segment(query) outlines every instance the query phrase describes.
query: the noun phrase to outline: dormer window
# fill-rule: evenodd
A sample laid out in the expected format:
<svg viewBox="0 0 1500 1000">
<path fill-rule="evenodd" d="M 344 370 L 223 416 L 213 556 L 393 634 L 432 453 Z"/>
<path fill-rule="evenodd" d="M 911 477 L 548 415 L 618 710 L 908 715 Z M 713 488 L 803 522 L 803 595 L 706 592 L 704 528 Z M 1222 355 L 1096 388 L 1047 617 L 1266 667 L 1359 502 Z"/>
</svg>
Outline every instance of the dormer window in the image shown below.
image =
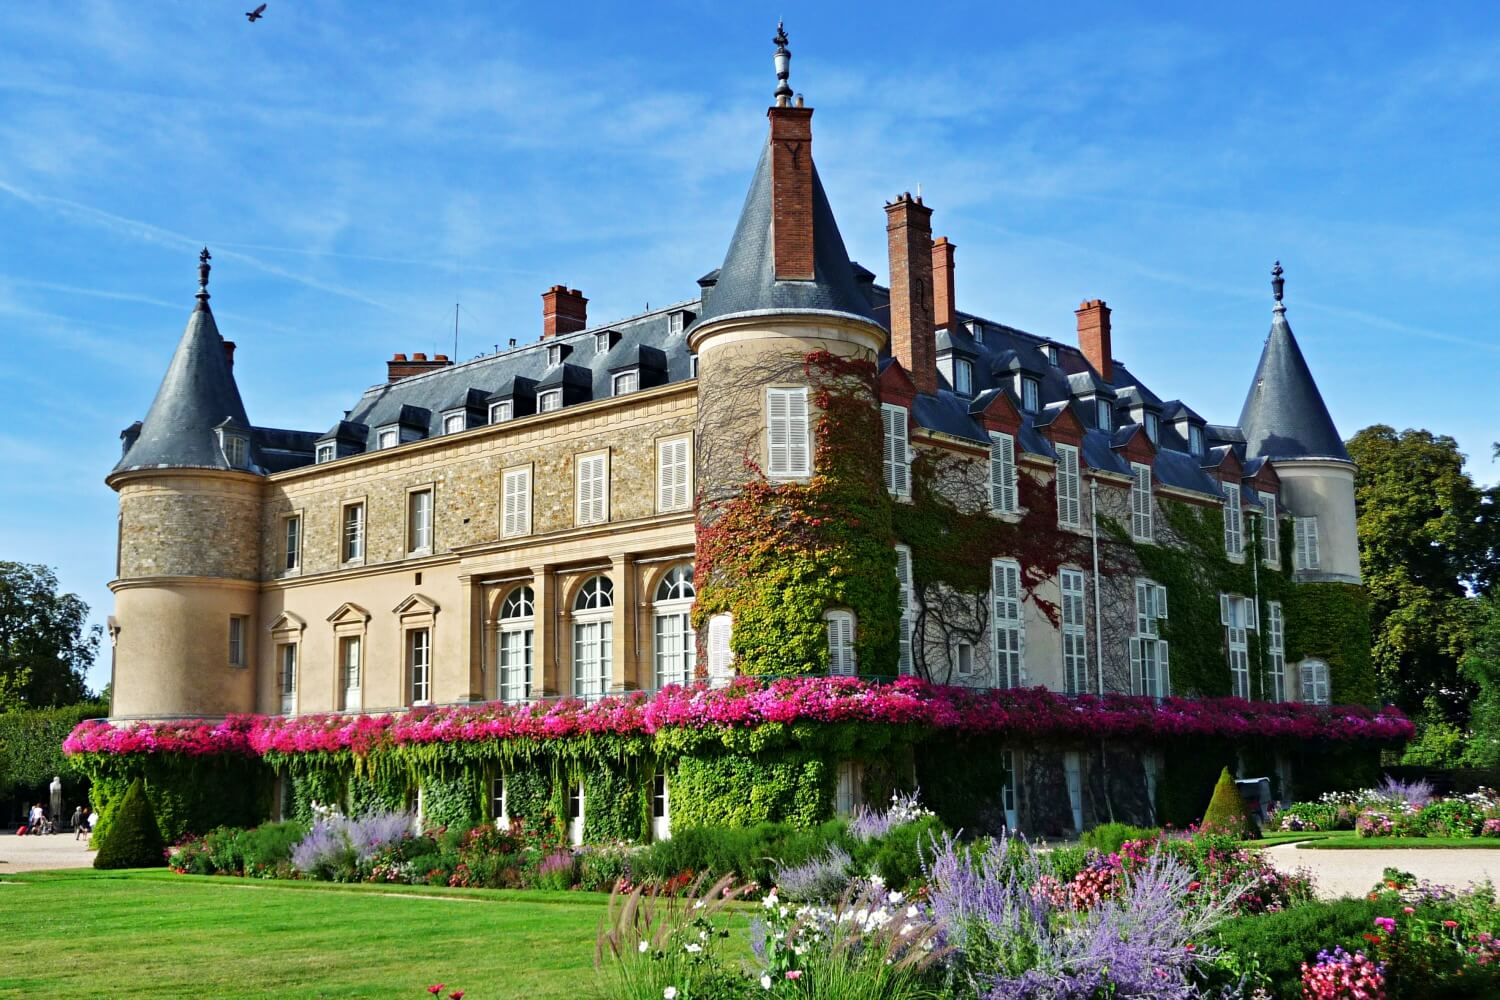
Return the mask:
<svg viewBox="0 0 1500 1000">
<path fill-rule="evenodd" d="M 955 393 L 965 396 L 973 396 L 973 386 L 972 363 L 966 359 L 956 358 L 952 362 L 953 372 L 953 385 Z"/>
<path fill-rule="evenodd" d="M 320 464 L 333 461 L 336 457 L 336 449 L 334 444 L 319 444 L 316 449 L 316 463 Z"/>
<path fill-rule="evenodd" d="M 563 355 L 563 350 L 562 345 L 553 344 L 547 346 L 547 363 L 549 367 L 561 363 Z"/>
<path fill-rule="evenodd" d="M 619 396 L 635 392 L 639 387 L 639 375 L 636 370 L 626 371 L 613 376 L 612 395 Z"/>
<path fill-rule="evenodd" d="M 1030 377 L 1021 377 L 1021 404 L 1023 412 L 1036 413 L 1040 411 L 1040 385 L 1038 380 Z"/>
<path fill-rule="evenodd" d="M 1154 446 L 1159 444 L 1159 419 L 1157 414 L 1148 411 L 1144 413 L 1144 426 L 1146 434 L 1148 438 Z"/>
<path fill-rule="evenodd" d="M 596 353 L 601 354 L 607 353 L 611 347 L 611 335 L 609 331 L 602 331 L 595 334 L 595 349 Z"/>
<path fill-rule="evenodd" d="M 489 423 L 494 424 L 511 420 L 513 416 L 513 401 L 508 400 L 492 403 L 489 408 Z"/>
<path fill-rule="evenodd" d="M 399 440 L 398 428 L 394 427 L 381 428 L 377 432 L 377 449 L 386 449 L 394 447 L 398 444 Z"/>
<path fill-rule="evenodd" d="M 971 336 L 975 343 L 979 345 L 984 345 L 984 326 L 982 322 L 977 320 L 973 320 L 967 325 Z"/>
<path fill-rule="evenodd" d="M 668 314 L 668 329 L 669 335 L 677 335 L 683 332 L 685 324 L 685 313 L 682 311 L 675 311 Z"/>
<path fill-rule="evenodd" d="M 232 467 L 239 469 L 247 465 L 248 447 L 246 438 L 237 434 L 222 432 L 221 445 L 226 462 Z"/>
<path fill-rule="evenodd" d="M 1196 457 L 1202 457 L 1205 451 L 1204 446 L 1204 442 L 1203 429 L 1196 425 L 1189 424 L 1188 431 L 1189 452 Z"/>
<path fill-rule="evenodd" d="M 1050 366 L 1054 367 L 1058 367 L 1060 363 L 1057 345 L 1049 344 L 1045 345 L 1044 352 Z"/>
<path fill-rule="evenodd" d="M 450 434 L 460 432 L 467 428 L 467 422 L 466 413 L 461 410 L 443 415 L 442 434 Z"/>
<path fill-rule="evenodd" d="M 560 409 L 562 405 L 562 389 L 551 389 L 539 393 L 537 399 L 537 406 L 538 412 L 552 412 Z"/>
<path fill-rule="evenodd" d="M 1104 399 L 1096 399 L 1096 425 L 1101 431 L 1112 432 L 1114 427 L 1112 406 L 1109 401 Z"/>
</svg>

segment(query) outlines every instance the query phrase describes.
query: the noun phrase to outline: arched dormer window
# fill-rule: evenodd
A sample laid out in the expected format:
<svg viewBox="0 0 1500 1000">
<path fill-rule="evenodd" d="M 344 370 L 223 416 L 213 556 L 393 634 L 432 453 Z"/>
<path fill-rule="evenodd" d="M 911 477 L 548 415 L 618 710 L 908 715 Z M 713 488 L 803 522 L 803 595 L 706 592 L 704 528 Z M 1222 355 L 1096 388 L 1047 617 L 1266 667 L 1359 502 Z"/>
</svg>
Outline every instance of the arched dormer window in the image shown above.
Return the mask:
<svg viewBox="0 0 1500 1000">
<path fill-rule="evenodd" d="M 696 636 L 691 623 L 691 612 L 695 594 L 692 565 L 686 563 L 671 567 L 662 578 L 656 589 L 653 602 L 655 647 L 655 683 L 658 689 L 672 684 L 685 685 L 692 683 L 696 657 Z"/>
<path fill-rule="evenodd" d="M 600 697 L 609 689 L 612 675 L 612 632 L 613 582 L 605 575 L 590 577 L 579 589 L 573 603 L 573 696 L 590 700 Z"/>
<path fill-rule="evenodd" d="M 533 692 L 534 593 L 530 586 L 523 585 L 512 590 L 502 602 L 498 627 L 497 653 L 498 663 L 498 692 L 500 699 L 508 703 L 522 703 L 531 700 Z"/>
</svg>

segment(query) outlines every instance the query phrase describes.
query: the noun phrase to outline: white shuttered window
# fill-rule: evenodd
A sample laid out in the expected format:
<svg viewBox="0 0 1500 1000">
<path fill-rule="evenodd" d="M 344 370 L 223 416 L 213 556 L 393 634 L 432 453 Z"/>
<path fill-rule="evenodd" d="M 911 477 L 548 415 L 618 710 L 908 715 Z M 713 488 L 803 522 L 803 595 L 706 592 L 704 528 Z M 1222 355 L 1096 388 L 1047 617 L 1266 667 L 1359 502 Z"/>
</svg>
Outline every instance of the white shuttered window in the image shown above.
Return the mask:
<svg viewBox="0 0 1500 1000">
<path fill-rule="evenodd" d="M 1059 576 L 1061 603 L 1061 629 L 1063 672 L 1067 693 L 1082 693 L 1088 690 L 1088 676 L 1085 585 L 1084 573 L 1076 569 L 1061 569 Z"/>
<path fill-rule="evenodd" d="M 602 523 L 608 519 L 608 453 L 599 453 L 576 458 L 577 475 L 575 524 L 582 525 Z"/>
<path fill-rule="evenodd" d="M 1286 681 L 1283 610 L 1280 602 L 1269 602 L 1267 606 L 1267 619 L 1266 638 L 1269 655 L 1269 699 L 1278 702 L 1286 700 Z"/>
<path fill-rule="evenodd" d="M 1279 567 L 1281 562 L 1279 530 L 1280 526 L 1276 494 L 1261 492 L 1259 496 L 1263 507 L 1262 528 L 1263 561 L 1269 566 L 1275 568 Z"/>
<path fill-rule="evenodd" d="M 857 673 L 857 662 L 854 644 L 855 626 L 853 614 L 849 611 L 833 610 L 825 613 L 827 629 L 830 674 L 852 676 Z"/>
<path fill-rule="evenodd" d="M 1161 636 L 1160 623 L 1168 618 L 1166 588 L 1146 579 L 1136 579 L 1135 584 L 1136 616 L 1135 633 L 1129 640 L 1133 692 L 1151 697 L 1164 697 L 1170 695 L 1169 658 L 1168 644 Z"/>
<path fill-rule="evenodd" d="M 713 687 L 726 686 L 733 677 L 732 628 L 732 616 L 726 612 L 712 617 L 709 622 L 707 646 L 709 683 Z"/>
<path fill-rule="evenodd" d="M 1300 570 L 1317 570 L 1320 566 L 1318 522 L 1316 517 L 1298 517 L 1295 523 L 1295 569 Z"/>
<path fill-rule="evenodd" d="M 529 466 L 506 471 L 503 475 L 503 515 L 502 534 L 507 537 L 527 536 L 531 531 L 531 471 Z"/>
<path fill-rule="evenodd" d="M 1011 559 L 997 559 L 992 561 L 992 644 L 995 672 L 999 685 L 1005 687 L 1020 687 L 1025 681 L 1024 658 L 1024 626 L 1022 611 L 1020 568 L 1018 563 Z"/>
<path fill-rule="evenodd" d="M 1133 462 L 1131 466 L 1132 483 L 1131 494 L 1131 533 L 1133 540 L 1151 542 L 1154 537 L 1152 494 L 1152 471 L 1150 466 Z"/>
<path fill-rule="evenodd" d="M 690 437 L 680 437 L 658 441 L 658 511 L 663 512 L 687 509 L 691 505 Z"/>
<path fill-rule="evenodd" d="M 915 599 L 912 580 L 911 551 L 908 546 L 898 544 L 895 548 L 898 587 L 899 633 L 899 652 L 898 665 L 899 673 L 905 675 L 913 674 L 915 670 L 913 647 L 913 631 L 915 615 Z"/>
<path fill-rule="evenodd" d="M 990 436 L 990 503 L 992 512 L 998 514 L 1015 514 L 1019 512 L 1014 436 L 994 432 Z"/>
<path fill-rule="evenodd" d="M 886 489 L 894 496 L 904 498 L 911 496 L 910 467 L 910 458 L 908 442 L 908 412 L 906 408 L 884 403 L 881 408 L 883 439 L 883 478 Z"/>
<path fill-rule="evenodd" d="M 767 420 L 768 475 L 774 478 L 803 478 L 811 475 L 807 388 L 769 388 L 767 392 L 766 416 Z"/>
<path fill-rule="evenodd" d="M 1247 598 L 1232 595 L 1220 594 L 1221 619 L 1226 631 L 1226 653 L 1232 681 L 1232 695 L 1247 699 L 1251 697 L 1248 646 L 1248 631 L 1255 629 L 1254 614 L 1254 604 Z"/>
<path fill-rule="evenodd" d="M 1057 461 L 1056 484 L 1059 526 L 1078 528 L 1081 524 L 1080 480 L 1078 449 L 1072 445 L 1056 445 Z"/>
<path fill-rule="evenodd" d="M 1243 531 L 1241 501 L 1241 490 L 1238 483 L 1229 483 L 1222 486 L 1225 502 L 1223 514 L 1224 526 L 1224 540 L 1226 555 L 1233 559 L 1239 559 L 1243 553 Z"/>
</svg>

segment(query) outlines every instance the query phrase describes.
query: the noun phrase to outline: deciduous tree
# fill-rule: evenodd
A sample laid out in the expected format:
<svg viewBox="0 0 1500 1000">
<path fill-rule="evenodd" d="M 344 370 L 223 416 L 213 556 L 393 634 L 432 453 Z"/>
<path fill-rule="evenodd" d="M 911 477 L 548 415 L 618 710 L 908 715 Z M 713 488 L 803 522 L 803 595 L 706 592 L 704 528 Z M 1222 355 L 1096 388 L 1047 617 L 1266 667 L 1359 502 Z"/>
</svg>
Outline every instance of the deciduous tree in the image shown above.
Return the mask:
<svg viewBox="0 0 1500 1000">
<path fill-rule="evenodd" d="M 101 641 L 100 628 L 87 626 L 88 607 L 77 595 L 60 593 L 57 577 L 48 567 L 0 560 L 0 709 L 69 705 L 83 701 L 86 696 L 85 673 L 93 661 Z"/>
</svg>

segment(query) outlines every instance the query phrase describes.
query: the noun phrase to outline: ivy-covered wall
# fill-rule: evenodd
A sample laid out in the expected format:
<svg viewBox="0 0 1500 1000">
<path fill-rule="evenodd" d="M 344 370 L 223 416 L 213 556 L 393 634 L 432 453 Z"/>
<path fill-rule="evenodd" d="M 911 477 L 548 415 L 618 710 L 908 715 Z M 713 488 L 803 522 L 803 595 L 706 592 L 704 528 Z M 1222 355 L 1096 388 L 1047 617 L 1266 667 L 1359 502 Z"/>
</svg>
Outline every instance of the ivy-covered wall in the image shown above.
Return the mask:
<svg viewBox="0 0 1500 1000">
<path fill-rule="evenodd" d="M 191 832 L 204 832 L 220 825 L 255 826 L 272 812 L 273 771 L 260 760 L 230 755 L 194 757 L 166 754 L 150 756 L 134 755 L 122 759 L 93 754 L 78 758 L 78 765 L 91 779 L 90 801 L 102 815 L 102 825 L 95 833 L 106 831 L 115 807 L 136 777 L 142 778 L 165 842 L 172 843 Z"/>
</svg>

